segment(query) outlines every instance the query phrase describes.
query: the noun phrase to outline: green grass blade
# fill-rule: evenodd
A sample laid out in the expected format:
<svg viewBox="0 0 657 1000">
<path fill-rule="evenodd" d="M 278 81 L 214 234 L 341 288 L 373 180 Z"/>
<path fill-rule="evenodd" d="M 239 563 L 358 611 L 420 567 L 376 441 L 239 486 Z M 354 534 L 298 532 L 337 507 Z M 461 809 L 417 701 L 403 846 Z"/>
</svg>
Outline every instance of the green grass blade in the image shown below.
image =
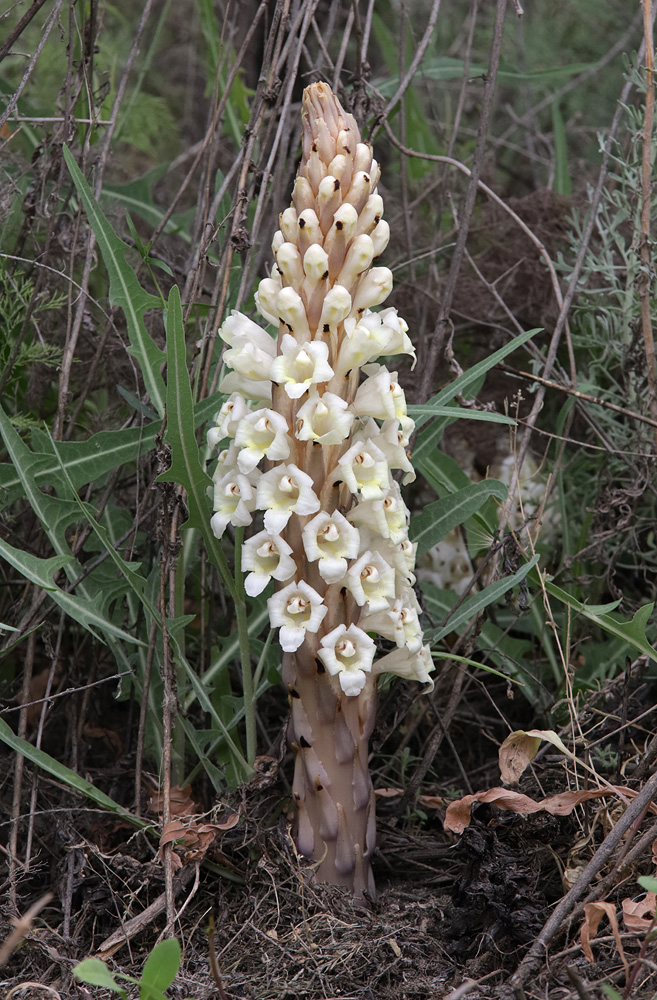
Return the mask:
<svg viewBox="0 0 657 1000">
<path fill-rule="evenodd" d="M 514 574 L 496 581 L 479 592 L 468 597 L 450 617 L 448 622 L 445 626 L 425 632 L 426 638 L 433 643 L 438 641 L 451 632 L 456 631 L 476 614 L 495 602 L 512 588 L 522 582 L 539 561 L 540 555 L 536 554 Z"/>
<path fill-rule="evenodd" d="M 80 793 L 100 806 L 125 819 L 137 827 L 144 829 L 151 825 L 131 813 L 85 779 L 53 758 L 42 750 L 35 747 L 30 743 L 18 737 L 4 720 L 0 719 L 0 740 L 17 752 L 21 754 L 35 765 L 48 773 L 75 791 Z"/>
<path fill-rule="evenodd" d="M 167 315 L 167 388 L 166 393 L 167 425 L 166 438 L 171 447 L 171 467 L 157 478 L 158 482 L 176 482 L 186 490 L 189 516 L 186 526 L 198 529 L 202 535 L 208 555 L 221 574 L 223 583 L 234 598 L 235 588 L 220 541 L 214 535 L 210 527 L 211 516 L 207 490 L 213 483 L 200 464 L 199 451 L 194 432 L 194 408 L 191 384 L 186 361 L 186 350 L 180 294 L 176 285 L 170 291 Z"/>
<path fill-rule="evenodd" d="M 484 374 L 515 350 L 527 342 L 541 330 L 533 329 L 520 334 L 503 347 L 478 363 L 457 378 L 428 401 L 424 406 L 431 410 L 442 407 L 455 398 L 457 394 L 464 392 Z M 429 413 L 419 415 L 415 427 L 420 428 L 430 417 Z"/>
<path fill-rule="evenodd" d="M 120 307 L 125 314 L 131 347 L 130 351 L 139 363 L 146 388 L 154 407 L 160 416 L 164 416 L 165 402 L 164 384 L 160 371 L 164 358 L 164 354 L 147 331 L 143 319 L 144 312 L 152 308 L 161 308 L 160 300 L 146 292 L 139 283 L 134 271 L 127 261 L 125 256 L 128 246 L 117 236 L 94 198 L 90 188 L 70 151 L 63 146 L 64 157 L 96 237 L 109 277 L 109 297 L 111 305 Z"/>
</svg>

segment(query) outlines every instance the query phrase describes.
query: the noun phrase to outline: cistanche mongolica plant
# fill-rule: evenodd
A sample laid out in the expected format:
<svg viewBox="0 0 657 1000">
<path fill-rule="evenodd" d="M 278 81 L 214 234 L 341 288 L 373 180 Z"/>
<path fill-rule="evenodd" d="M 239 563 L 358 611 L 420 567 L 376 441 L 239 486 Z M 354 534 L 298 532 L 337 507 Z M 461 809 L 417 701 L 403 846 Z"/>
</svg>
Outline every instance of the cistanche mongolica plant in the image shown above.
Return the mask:
<svg viewBox="0 0 657 1000">
<path fill-rule="evenodd" d="M 213 448 L 229 438 L 229 446 L 221 452 L 214 477 L 213 533 L 221 538 L 228 524 L 253 527 L 240 552 L 246 592 L 255 597 L 274 579 L 277 591 L 267 602 L 271 624 L 277 630 L 282 654 L 282 677 L 290 698 L 289 739 L 295 754 L 295 837 L 299 853 L 314 861 L 318 879 L 349 888 L 359 902 L 374 899 L 371 863 L 376 837 L 374 792 L 368 769 L 368 744 L 375 720 L 377 679 L 384 671 L 426 683 L 433 668 L 429 647 L 424 645 L 414 587 L 415 546 L 408 539 L 409 514 L 399 486 L 416 478 L 406 450 L 413 428 L 397 373 L 376 360 L 406 354 L 415 357 L 406 324 L 393 307 L 374 311 L 390 294 L 393 276 L 387 267 L 373 266 L 391 237 L 377 185 L 380 172 L 370 144 L 362 142 L 357 125 L 325 83 L 314 83 L 303 92 L 302 155 L 290 207 L 283 212 L 272 245 L 275 261 L 270 277 L 261 280 L 255 299 L 262 318 L 279 330 L 276 338 L 241 313 L 233 313 L 220 328 L 228 371 L 219 387 L 230 394 L 208 436 Z"/>
</svg>

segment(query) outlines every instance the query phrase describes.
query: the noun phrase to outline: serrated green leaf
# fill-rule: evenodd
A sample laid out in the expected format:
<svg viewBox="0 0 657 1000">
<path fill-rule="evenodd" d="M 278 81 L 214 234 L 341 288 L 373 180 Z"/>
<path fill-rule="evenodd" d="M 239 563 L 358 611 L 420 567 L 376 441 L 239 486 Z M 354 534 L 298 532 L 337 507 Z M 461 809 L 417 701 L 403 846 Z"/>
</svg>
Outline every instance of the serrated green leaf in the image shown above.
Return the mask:
<svg viewBox="0 0 657 1000">
<path fill-rule="evenodd" d="M 597 608 L 606 606 L 589 606 L 580 602 L 550 581 L 544 581 L 544 585 L 547 592 L 600 627 L 605 631 L 623 639 L 629 644 L 657 663 L 657 651 L 649 644 L 645 632 L 645 628 L 654 608 L 654 602 L 641 607 L 629 621 L 623 621 L 614 617 L 609 613 L 601 613 Z"/>
<path fill-rule="evenodd" d="M 522 582 L 539 561 L 540 555 L 536 554 L 514 574 L 496 581 L 477 593 L 470 595 L 449 618 L 448 624 L 436 629 L 428 630 L 424 634 L 430 642 L 437 642 L 452 631 L 456 631 L 476 614 L 495 602 L 512 588 Z"/>
<path fill-rule="evenodd" d="M 63 154 L 97 240 L 109 277 L 109 295 L 110 303 L 121 308 L 126 318 L 130 345 L 130 352 L 138 361 L 147 391 L 154 407 L 160 416 L 164 416 L 165 400 L 164 384 L 160 371 L 165 356 L 146 329 L 143 318 L 145 311 L 154 308 L 161 309 L 161 301 L 141 287 L 133 269 L 128 263 L 125 256 L 128 246 L 115 233 L 96 201 L 72 154 L 64 144 Z"/>
<path fill-rule="evenodd" d="M 49 597 L 71 617 L 84 627 L 99 641 L 103 641 L 95 630 L 99 629 L 115 637 L 137 645 L 145 645 L 140 640 L 121 629 L 112 622 L 103 611 L 100 599 L 83 598 L 63 591 L 54 583 L 53 576 L 70 562 L 73 557 L 57 556 L 45 559 L 36 557 L 10 545 L 0 538 L 0 555 L 28 580 L 47 592 Z"/>
<path fill-rule="evenodd" d="M 178 973 L 181 959 L 181 952 L 180 945 L 177 939 L 171 937 L 156 944 L 146 961 L 141 977 L 140 1000 L 159 1000 L 163 993 L 171 984 Z"/>
<path fill-rule="evenodd" d="M 410 527 L 410 539 L 418 543 L 417 556 L 421 555 L 444 538 L 451 531 L 478 511 L 488 497 L 494 496 L 503 501 L 507 495 L 507 488 L 503 483 L 491 479 L 469 485 L 456 493 L 441 499 L 429 505 L 420 513 L 411 518 Z"/>
</svg>

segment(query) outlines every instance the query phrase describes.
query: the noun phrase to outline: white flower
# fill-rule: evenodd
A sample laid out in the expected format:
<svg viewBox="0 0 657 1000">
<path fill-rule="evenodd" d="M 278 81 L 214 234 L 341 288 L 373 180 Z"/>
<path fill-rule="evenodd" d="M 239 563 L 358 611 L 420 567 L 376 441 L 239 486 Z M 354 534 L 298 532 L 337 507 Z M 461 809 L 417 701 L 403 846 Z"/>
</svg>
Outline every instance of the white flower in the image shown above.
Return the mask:
<svg viewBox="0 0 657 1000">
<path fill-rule="evenodd" d="M 351 296 L 348 290 L 339 284 L 335 284 L 327 293 L 324 299 L 318 327 L 324 334 L 336 330 L 338 325 L 348 317 L 352 304 Z"/>
<path fill-rule="evenodd" d="M 360 619 L 360 625 L 369 631 L 374 631 L 396 643 L 398 647 L 407 647 L 411 654 L 419 651 L 422 645 L 422 631 L 419 621 L 419 608 L 413 591 L 409 588 L 404 588 L 401 594 L 388 610 L 366 615 Z"/>
<path fill-rule="evenodd" d="M 262 475 L 258 483 L 256 499 L 256 508 L 265 510 L 264 521 L 266 529 L 273 534 L 280 534 L 293 512 L 299 515 L 315 514 L 320 509 L 320 503 L 314 491 L 312 478 L 293 464 L 277 466 Z"/>
<path fill-rule="evenodd" d="M 220 391 L 228 394 L 236 392 L 240 393 L 250 399 L 261 401 L 271 402 L 272 398 L 272 385 L 270 380 L 260 380 L 245 378 L 236 371 L 232 371 L 224 375 L 218 386 Z"/>
<path fill-rule="evenodd" d="M 273 325 L 279 327 L 279 318 L 276 305 L 278 294 L 282 287 L 282 283 L 280 279 L 272 278 L 265 278 L 260 281 L 258 288 L 255 294 L 255 303 L 259 313 L 269 322 Z"/>
<path fill-rule="evenodd" d="M 284 242 L 278 248 L 275 255 L 278 268 L 288 283 L 289 284 L 299 286 L 303 279 L 303 270 L 299 251 L 295 244 L 288 242 Z"/>
<path fill-rule="evenodd" d="M 215 513 L 211 520 L 211 528 L 217 538 L 221 538 L 229 522 L 237 526 L 246 526 L 252 522 L 251 512 L 255 507 L 255 492 L 252 484 L 246 476 L 230 471 L 216 481 L 214 487 L 214 505 Z"/>
<path fill-rule="evenodd" d="M 278 535 L 272 535 L 266 531 L 261 531 L 244 542 L 241 553 L 241 565 L 243 571 L 250 570 L 244 581 L 245 591 L 249 596 L 254 597 L 260 594 L 272 578 L 280 582 L 288 580 L 296 573 L 296 564 L 292 554 L 293 550 L 289 544 Z"/>
<path fill-rule="evenodd" d="M 398 314 L 396 308 L 390 307 L 370 316 L 376 315 L 377 320 L 387 333 L 388 338 L 382 353 L 387 356 L 391 356 L 399 354 L 407 354 L 413 358 L 413 368 L 416 361 L 416 355 L 412 340 L 407 336 L 408 325 Z M 360 322 L 370 322 L 364 316 Z"/>
<path fill-rule="evenodd" d="M 281 340 L 281 353 L 269 366 L 269 377 L 275 382 L 284 386 L 285 391 L 290 398 L 297 399 L 313 384 L 325 382 L 333 376 L 333 371 L 328 362 L 328 344 L 316 341 L 298 344 L 294 337 L 286 333 Z"/>
<path fill-rule="evenodd" d="M 308 399 L 298 410 L 295 435 L 298 440 L 305 441 L 309 440 L 316 441 L 323 445 L 333 445 L 340 444 L 349 434 L 354 421 L 354 415 L 349 411 L 347 401 L 330 392 L 325 392 L 321 397 L 316 393 L 311 394 Z"/>
<path fill-rule="evenodd" d="M 390 228 L 388 223 L 384 220 L 379 220 L 371 234 L 374 252 L 374 258 L 380 256 L 384 251 L 389 243 L 390 235 Z"/>
<path fill-rule="evenodd" d="M 384 538 L 376 531 L 374 526 L 361 522 L 360 529 L 360 552 L 370 551 L 379 553 L 386 563 L 395 570 L 395 593 L 399 593 L 400 589 L 405 585 L 412 586 L 415 582 L 413 571 L 415 564 L 415 552 L 417 548 L 417 543 L 411 543 L 407 538 L 398 543 L 394 543 L 388 538 Z"/>
<path fill-rule="evenodd" d="M 343 479 L 352 493 L 360 493 L 365 500 L 383 498 L 386 491 L 390 486 L 391 480 L 388 464 L 383 453 L 370 439 L 364 442 L 356 442 L 341 458 L 337 468 L 339 476 Z"/>
<path fill-rule="evenodd" d="M 347 574 L 345 583 L 355 599 L 357 604 L 361 607 L 367 603 L 369 613 L 386 610 L 395 599 L 395 571 L 379 553 L 368 550 L 362 554 L 358 560 L 351 565 Z"/>
<path fill-rule="evenodd" d="M 214 448 L 226 437 L 234 438 L 239 422 L 249 413 L 249 409 L 241 393 L 235 392 L 225 401 L 215 419 L 217 425 L 209 429 L 207 433 L 207 443 L 210 448 Z"/>
<path fill-rule="evenodd" d="M 365 205 L 358 218 L 358 223 L 355 231 L 357 235 L 364 232 L 370 233 L 378 224 L 383 214 L 384 207 L 383 198 L 376 192 L 369 196 Z M 369 153 L 371 161 L 371 148 Z"/>
<path fill-rule="evenodd" d="M 344 576 L 347 569 L 347 559 L 355 558 L 359 550 L 360 538 L 358 530 L 354 528 L 340 512 L 336 511 L 331 514 L 321 510 L 302 530 L 303 543 L 307 558 L 311 562 L 318 560 L 318 570 L 322 578 L 329 584 L 339 582 Z"/>
<path fill-rule="evenodd" d="M 237 337 L 234 341 L 234 346 L 225 352 L 223 359 L 226 365 L 231 368 L 243 378 L 255 381 L 270 381 L 270 369 L 273 361 L 276 356 L 276 343 L 269 337 L 269 344 L 266 350 L 245 338 Z"/>
<path fill-rule="evenodd" d="M 414 680 L 431 685 L 430 691 L 434 689 L 434 683 L 429 674 L 435 670 L 429 645 L 424 645 L 418 652 L 412 653 L 405 647 L 398 648 L 380 659 L 373 665 L 372 674 L 377 675 L 385 672 L 392 673 L 409 680 Z"/>
<path fill-rule="evenodd" d="M 404 435 L 399 428 L 398 420 L 386 420 L 383 424 L 379 434 L 376 439 L 377 445 L 386 456 L 390 469 L 401 469 L 406 473 L 402 479 L 403 486 L 416 480 L 416 474 L 403 445 Z"/>
<path fill-rule="evenodd" d="M 219 334 L 222 340 L 231 347 L 239 347 L 245 343 L 249 343 L 268 354 L 275 354 L 276 343 L 268 333 L 246 316 L 234 310 L 230 316 L 226 319 L 219 330 Z"/>
<path fill-rule="evenodd" d="M 226 475 L 229 470 L 233 471 L 234 475 L 238 473 L 237 464 L 237 450 L 233 441 L 231 441 L 228 447 L 224 449 L 218 454 L 217 463 L 213 476 L 213 482 L 217 482 Z"/>
<path fill-rule="evenodd" d="M 407 538 L 409 513 L 403 500 L 398 485 L 391 479 L 390 487 L 380 499 L 362 501 L 350 511 L 348 517 L 351 522 L 357 524 L 363 523 L 374 527 L 384 538 L 388 538 L 394 543 L 398 543 Z"/>
<path fill-rule="evenodd" d="M 285 287 L 277 294 L 276 305 L 279 318 L 287 326 L 289 331 L 294 334 L 295 344 L 299 340 L 306 340 L 311 337 L 305 306 L 301 297 L 293 287 Z"/>
<path fill-rule="evenodd" d="M 267 601 L 271 627 L 280 627 L 279 639 L 282 649 L 287 652 L 295 652 L 304 641 L 306 632 L 316 633 L 328 610 L 320 595 L 304 581 L 297 583 L 293 582 Z"/>
<path fill-rule="evenodd" d="M 328 255 L 322 246 L 318 244 L 312 244 L 306 252 L 303 258 L 303 271 L 311 286 L 315 286 L 319 281 L 328 276 Z"/>
<path fill-rule="evenodd" d="M 361 234 L 352 241 L 346 254 L 343 265 L 337 277 L 337 282 L 348 288 L 354 284 L 359 276 L 369 268 L 374 256 L 374 249 L 373 242 L 370 236 L 366 234 Z"/>
<path fill-rule="evenodd" d="M 338 675 L 342 691 L 349 696 L 359 695 L 366 683 L 366 674 L 371 671 L 375 648 L 375 643 L 363 630 L 352 624 L 348 628 L 342 623 L 321 639 L 321 647 L 316 654 L 331 675 Z"/>
<path fill-rule="evenodd" d="M 240 449 L 237 460 L 240 471 L 247 474 L 254 469 L 264 456 L 275 461 L 287 458 L 290 453 L 290 440 L 287 433 L 288 427 L 284 416 L 270 409 L 260 409 L 243 416 L 235 434 L 235 446 Z"/>
<path fill-rule="evenodd" d="M 392 290 L 393 281 L 392 272 L 386 267 L 373 267 L 368 271 L 359 284 L 352 303 L 352 310 L 357 313 L 371 307 L 382 303 L 389 295 Z"/>
</svg>

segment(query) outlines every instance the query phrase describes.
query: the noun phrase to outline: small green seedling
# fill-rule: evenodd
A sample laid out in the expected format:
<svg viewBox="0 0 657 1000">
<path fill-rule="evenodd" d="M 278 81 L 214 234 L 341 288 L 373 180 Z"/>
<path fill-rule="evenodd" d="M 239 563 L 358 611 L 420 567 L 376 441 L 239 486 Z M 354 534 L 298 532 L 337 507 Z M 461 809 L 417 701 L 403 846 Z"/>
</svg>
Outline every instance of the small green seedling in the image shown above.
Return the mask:
<svg viewBox="0 0 657 1000">
<path fill-rule="evenodd" d="M 165 940 L 155 946 L 146 961 L 140 979 L 117 973 L 118 978 L 139 986 L 140 990 L 140 1000 L 167 1000 L 165 990 L 171 985 L 179 970 L 181 958 L 180 943 L 174 938 Z M 87 984 L 102 987 L 118 994 L 123 1000 L 127 1000 L 127 993 L 118 983 L 115 977 L 104 961 L 94 958 L 88 958 L 79 963 L 73 970 L 75 977 Z"/>
</svg>

